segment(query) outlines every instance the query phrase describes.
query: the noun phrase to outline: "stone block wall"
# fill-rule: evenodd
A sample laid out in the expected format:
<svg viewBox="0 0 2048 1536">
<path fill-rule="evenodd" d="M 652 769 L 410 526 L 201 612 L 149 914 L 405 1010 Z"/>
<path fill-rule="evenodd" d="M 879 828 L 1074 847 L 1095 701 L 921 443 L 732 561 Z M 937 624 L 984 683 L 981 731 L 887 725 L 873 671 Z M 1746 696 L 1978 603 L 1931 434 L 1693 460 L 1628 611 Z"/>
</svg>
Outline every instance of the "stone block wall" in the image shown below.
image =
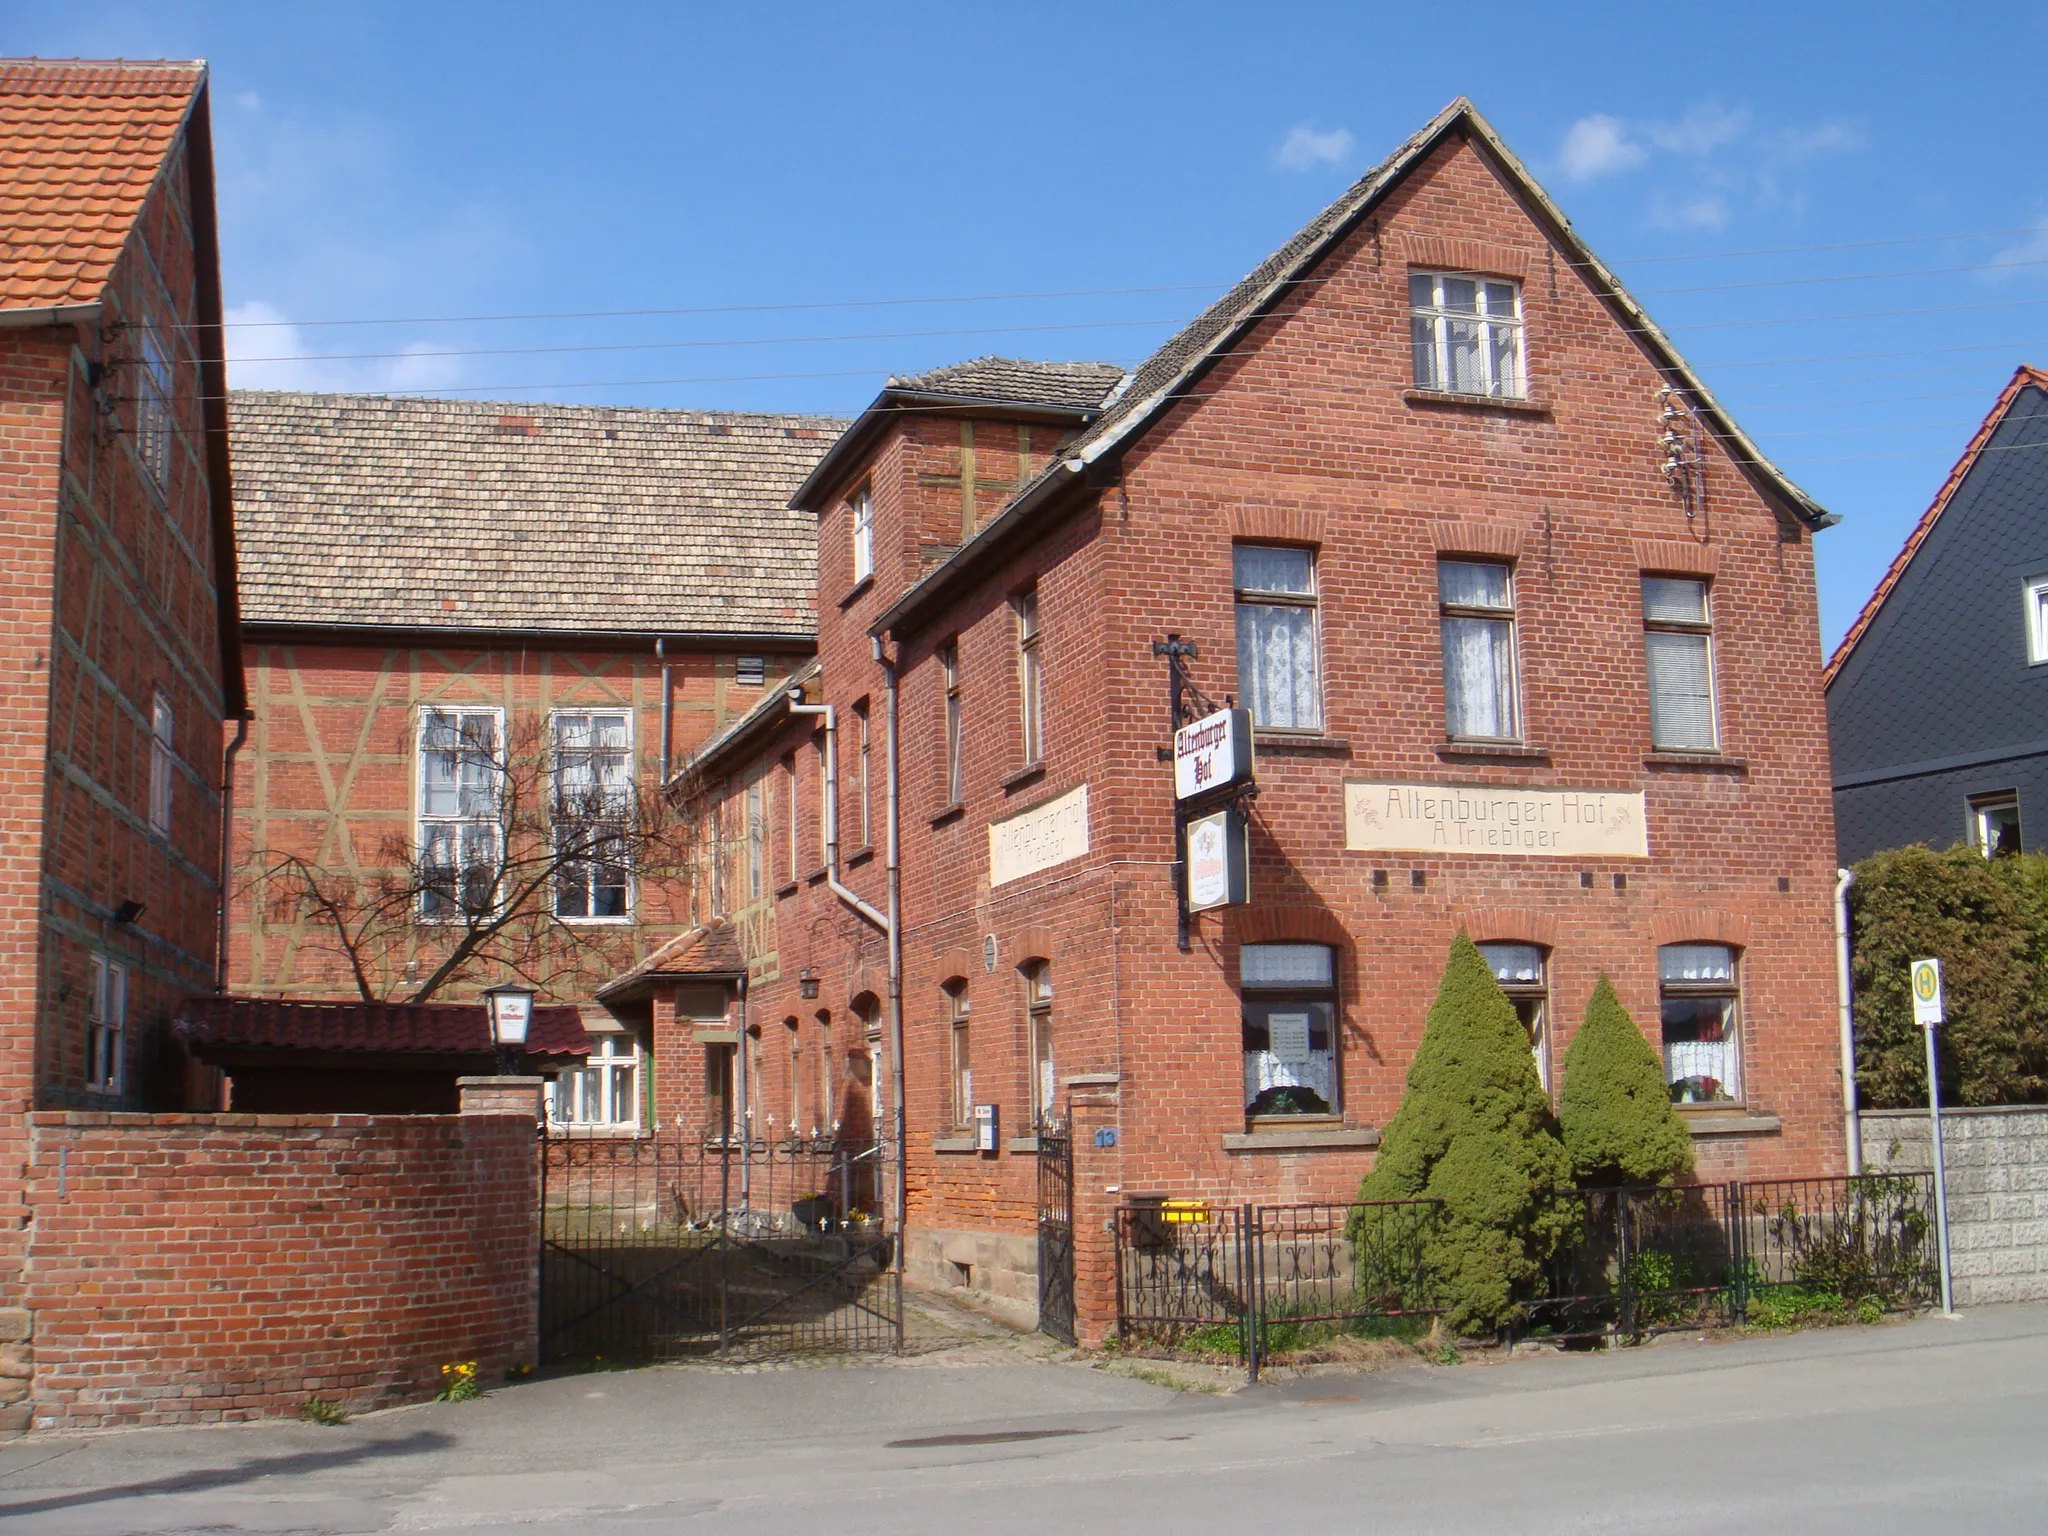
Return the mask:
<svg viewBox="0 0 2048 1536">
<path fill-rule="evenodd" d="M 534 1121 L 527 1113 L 392 1117 L 41 1113 L 31 1115 L 30 1231 L 22 1307 L 0 1317 L 0 1392 L 13 1393 L 12 1415 L 42 1430 L 224 1421 L 293 1413 L 312 1395 L 360 1410 L 420 1399 L 438 1389 L 442 1364 L 474 1360 L 485 1383 L 535 1359 L 538 1223 Z"/>
<path fill-rule="evenodd" d="M 2048 1105 L 1943 1110 L 1943 1135 L 1955 1305 L 1960 1308 L 2012 1301 L 2048 1300 Z M 1861 1117 L 1865 1166 L 1868 1171 L 1924 1171 L 1932 1168 L 1929 1122 L 1924 1111 L 1866 1111 Z"/>
</svg>

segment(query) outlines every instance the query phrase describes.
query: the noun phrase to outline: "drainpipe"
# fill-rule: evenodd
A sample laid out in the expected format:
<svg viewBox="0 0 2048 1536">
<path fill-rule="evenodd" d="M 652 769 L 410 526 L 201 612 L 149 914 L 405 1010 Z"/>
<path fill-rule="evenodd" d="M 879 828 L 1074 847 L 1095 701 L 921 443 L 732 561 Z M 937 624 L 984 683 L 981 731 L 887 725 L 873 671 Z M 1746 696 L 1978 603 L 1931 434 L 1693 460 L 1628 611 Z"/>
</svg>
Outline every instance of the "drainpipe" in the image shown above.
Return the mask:
<svg viewBox="0 0 2048 1536">
<path fill-rule="evenodd" d="M 668 782 L 671 756 L 672 712 L 671 693 L 671 670 L 665 656 L 665 637 L 656 637 L 655 656 L 661 662 L 660 685 L 661 690 L 659 772 L 658 783 L 665 788 Z"/>
<path fill-rule="evenodd" d="M 735 1069 L 736 1092 L 739 1102 L 734 1121 L 740 1136 L 740 1203 L 742 1211 L 750 1211 L 750 1179 L 751 1109 L 748 1064 L 750 1054 L 746 1006 L 747 979 L 743 974 L 738 980 L 738 1022 Z"/>
<path fill-rule="evenodd" d="M 1845 1137 L 1849 1172 L 1853 1175 L 1862 1173 L 1862 1153 L 1857 1097 L 1853 1020 L 1850 928 L 1847 893 L 1854 881 L 1853 872 L 1846 868 L 1839 868 L 1835 897 L 1839 1039 Z"/>
<path fill-rule="evenodd" d="M 896 662 L 884 655 L 879 637 L 873 639 L 873 656 L 883 669 L 885 692 L 885 787 L 888 974 L 892 1116 L 896 1147 L 892 1184 L 892 1213 L 895 1233 L 894 1256 L 897 1275 L 898 1339 L 902 1332 L 902 1285 L 906 1260 L 906 1173 L 907 1135 L 902 994 L 902 935 L 900 913 L 898 679 Z"/>
<path fill-rule="evenodd" d="M 836 735 L 835 710 L 831 704 L 805 704 L 800 689 L 791 689 L 788 696 L 788 708 L 793 716 L 822 716 L 825 734 L 823 804 L 827 882 L 833 894 L 886 936 L 893 932 L 892 920 L 841 883 L 838 853 L 837 813 Z"/>
<path fill-rule="evenodd" d="M 229 887 L 232 871 L 233 803 L 234 767 L 236 756 L 245 742 L 253 715 L 245 711 L 236 717 L 236 732 L 223 751 L 221 787 L 219 859 L 219 888 L 217 906 L 217 946 L 214 990 L 216 994 L 225 993 L 229 953 Z"/>
</svg>

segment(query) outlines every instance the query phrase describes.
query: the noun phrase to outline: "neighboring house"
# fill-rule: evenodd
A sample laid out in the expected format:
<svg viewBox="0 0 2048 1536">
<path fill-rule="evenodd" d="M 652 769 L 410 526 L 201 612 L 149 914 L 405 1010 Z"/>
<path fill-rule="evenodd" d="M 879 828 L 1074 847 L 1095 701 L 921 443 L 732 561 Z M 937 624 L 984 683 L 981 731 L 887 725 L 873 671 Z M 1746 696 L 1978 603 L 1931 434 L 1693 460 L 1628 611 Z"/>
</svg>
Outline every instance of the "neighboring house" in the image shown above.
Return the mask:
<svg viewBox="0 0 2048 1536">
<path fill-rule="evenodd" d="M 1826 669 L 1826 687 L 1839 860 L 1846 866 L 1877 850 L 1921 842 L 1939 849 L 1965 840 L 1986 853 L 2048 847 L 2048 373 L 2024 366 L 2017 370 L 1841 642 Z"/>
<path fill-rule="evenodd" d="M 678 786 L 708 808 L 707 924 L 602 992 L 646 1001 L 669 1112 L 714 1136 L 739 1112 L 757 1135 L 843 1136 L 850 1114 L 903 1123 L 912 1276 L 1059 1304 L 1062 1226 L 1071 1219 L 1079 1334 L 1096 1339 L 1114 1319 L 1110 1208 L 1141 1195 L 1225 1202 L 1348 1198 L 1396 1106 L 1454 933 L 1480 941 L 1528 1027 L 1538 1067 L 1553 1085 L 1577 1020 L 1603 974 L 1659 1050 L 1710 1179 L 1841 1167 L 1832 960 L 1833 843 L 1811 539 L 1833 520 L 1758 453 L 1469 104 L 1456 102 L 1130 375 L 1108 365 L 977 362 L 889 384 L 804 481 L 793 502 L 818 517 L 818 660 L 695 753 Z M 1258 794 L 1248 807 L 1249 899 L 1181 919 L 1167 641 L 1179 636 L 1199 712 L 1231 701 L 1251 714 Z M 890 914 L 900 943 L 901 1053 L 894 1057 Z M 1071 1212 L 1055 1191 L 1071 1145 Z"/>
<path fill-rule="evenodd" d="M 787 509 L 789 495 L 844 426 L 823 418 L 238 391 L 231 398 L 252 726 L 236 766 L 231 991 L 302 1000 L 457 1001 L 511 975 L 500 949 L 485 949 L 439 986 L 435 977 L 464 931 L 462 908 L 501 873 L 511 795 L 548 820 L 576 795 L 644 804 L 669 765 L 775 686 L 813 650 L 812 518 Z M 645 880 L 629 855 L 565 862 L 525 907 L 520 971 L 548 1000 L 580 1005 L 593 1037 L 591 1065 L 554 1085 L 554 1112 L 568 1122 L 629 1127 L 641 1123 L 650 1079 L 637 1068 L 643 1043 L 592 1000 L 592 989 L 691 924 L 689 881 Z M 428 881 L 370 940 L 349 944 L 280 870 L 291 859 L 357 896 L 394 877 L 393 849 L 435 859 L 447 883 Z"/>
<path fill-rule="evenodd" d="M 176 1106 L 183 1096 L 183 1061 L 161 1026 L 180 996 L 215 986 L 221 881 L 219 793 L 225 719 L 242 711 L 207 80 L 202 63 L 0 61 L 0 580 L 0 998 L 0 1204 L 0 1306 L 18 1263 L 26 1111 Z"/>
</svg>

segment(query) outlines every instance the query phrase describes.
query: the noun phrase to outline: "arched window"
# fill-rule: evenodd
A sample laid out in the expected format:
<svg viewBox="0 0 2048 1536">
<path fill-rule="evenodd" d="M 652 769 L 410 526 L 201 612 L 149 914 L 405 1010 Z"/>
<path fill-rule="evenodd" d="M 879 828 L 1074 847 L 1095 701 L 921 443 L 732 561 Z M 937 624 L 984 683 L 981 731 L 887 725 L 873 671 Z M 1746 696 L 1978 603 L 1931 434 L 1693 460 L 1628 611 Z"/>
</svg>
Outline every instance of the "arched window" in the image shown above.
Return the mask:
<svg viewBox="0 0 2048 1536">
<path fill-rule="evenodd" d="M 971 1052 L 969 999 L 966 980 L 957 979 L 947 984 L 945 991 L 949 1019 L 951 1106 L 955 1128 L 972 1126 L 974 1105 Z"/>
<path fill-rule="evenodd" d="M 1027 1033 L 1030 1068 L 1029 1094 L 1033 1127 L 1044 1127 L 1056 1120 L 1058 1107 L 1052 1036 L 1052 986 L 1050 962 L 1036 958 L 1022 966 L 1027 1012 Z"/>
<path fill-rule="evenodd" d="M 1736 951 L 1728 945 L 1688 943 L 1662 946 L 1659 950 L 1660 1002 L 1664 1064 L 1673 1103 L 1733 1103 L 1742 1101 L 1739 1016 L 1739 980 Z"/>
<path fill-rule="evenodd" d="M 1538 1074 L 1547 1093 L 1552 1085 L 1547 1022 L 1547 978 L 1546 953 L 1541 946 L 1521 943 L 1491 942 L 1476 945 L 1495 979 L 1513 1005 L 1530 1041 Z"/>
<path fill-rule="evenodd" d="M 788 1133 L 792 1136 L 800 1134 L 802 1115 L 802 1071 L 803 1063 L 800 1022 L 796 1017 L 788 1017 L 783 1021 L 787 1044 L 787 1093 Z"/>
<path fill-rule="evenodd" d="M 818 1098 L 811 1131 L 813 1135 L 836 1130 L 838 1117 L 837 1102 L 834 1095 L 833 1048 L 830 1012 L 821 1009 L 816 1015 L 818 1067 Z"/>
<path fill-rule="evenodd" d="M 1338 1099 L 1335 1054 L 1336 995 L 1333 950 L 1323 944 L 1245 944 L 1240 951 L 1244 1090 L 1247 1118 L 1336 1114 Z"/>
</svg>

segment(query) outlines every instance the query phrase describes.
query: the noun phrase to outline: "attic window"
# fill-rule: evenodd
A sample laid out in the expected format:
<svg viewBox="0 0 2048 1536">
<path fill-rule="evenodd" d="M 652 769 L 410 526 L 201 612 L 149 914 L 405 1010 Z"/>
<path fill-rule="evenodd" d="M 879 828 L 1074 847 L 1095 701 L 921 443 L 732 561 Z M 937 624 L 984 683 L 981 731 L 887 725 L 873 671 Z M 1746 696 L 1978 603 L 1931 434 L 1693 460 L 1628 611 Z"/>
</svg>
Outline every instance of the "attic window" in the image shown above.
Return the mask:
<svg viewBox="0 0 2048 1536">
<path fill-rule="evenodd" d="M 495 431 L 498 435 L 509 436 L 530 436 L 537 435 L 536 418 L 529 416 L 502 415 L 496 419 Z"/>
<path fill-rule="evenodd" d="M 737 686 L 758 688 L 765 684 L 765 658 L 761 656 L 743 656 L 736 657 L 734 679 Z"/>
</svg>

